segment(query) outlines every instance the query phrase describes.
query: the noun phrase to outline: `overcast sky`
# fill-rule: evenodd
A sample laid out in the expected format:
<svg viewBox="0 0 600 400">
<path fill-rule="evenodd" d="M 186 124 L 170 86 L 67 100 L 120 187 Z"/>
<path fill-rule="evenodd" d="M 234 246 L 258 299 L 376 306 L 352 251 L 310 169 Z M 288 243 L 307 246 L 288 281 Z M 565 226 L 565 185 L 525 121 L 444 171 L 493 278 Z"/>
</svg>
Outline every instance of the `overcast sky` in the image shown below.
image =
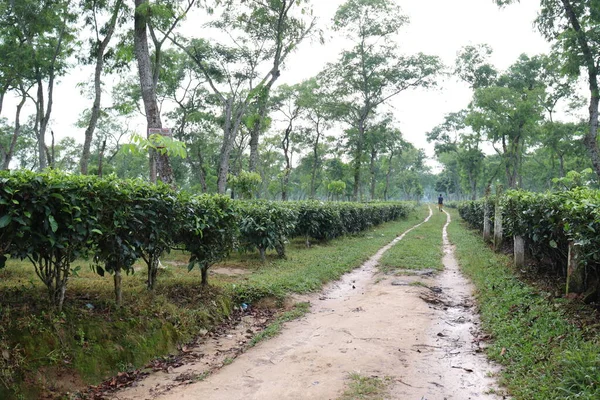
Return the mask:
<svg viewBox="0 0 600 400">
<path fill-rule="evenodd" d="M 399 35 L 401 51 L 407 54 L 419 52 L 440 56 L 447 65 L 453 65 L 458 49 L 469 44 L 488 43 L 494 50 L 492 61 L 499 69 L 504 69 L 514 62 L 521 53 L 532 55 L 549 51 L 549 46 L 532 26 L 540 4 L 538 0 L 523 0 L 519 3 L 501 10 L 490 0 L 396 0 L 410 20 L 410 24 L 404 27 Z M 417 146 L 426 149 L 428 154 L 432 155 L 432 146 L 426 142 L 425 134 L 442 122 L 445 114 L 460 110 L 468 105 L 472 94 L 467 86 L 453 79 L 445 79 L 437 90 L 413 90 L 402 93 L 390 102 L 405 138 Z M 73 136 L 82 142 L 83 130 L 77 129 L 74 124 L 82 110 L 91 106 L 91 101 L 81 96 L 75 84 L 87 79 L 91 80 L 92 69 L 77 69 L 71 75 L 63 78 L 56 90 L 52 127 L 58 137 Z M 335 61 L 342 49 L 343 41 L 327 30 L 325 46 L 315 42 L 302 44 L 288 61 L 279 82 L 293 84 L 315 75 L 322 70 L 326 63 Z M 322 28 L 328 27 L 337 8 L 344 0 L 313 0 L 314 9 Z M 145 128 L 145 121 L 141 118 L 139 123 L 134 124 L 141 133 Z M 106 93 L 103 104 L 111 102 Z"/>
</svg>

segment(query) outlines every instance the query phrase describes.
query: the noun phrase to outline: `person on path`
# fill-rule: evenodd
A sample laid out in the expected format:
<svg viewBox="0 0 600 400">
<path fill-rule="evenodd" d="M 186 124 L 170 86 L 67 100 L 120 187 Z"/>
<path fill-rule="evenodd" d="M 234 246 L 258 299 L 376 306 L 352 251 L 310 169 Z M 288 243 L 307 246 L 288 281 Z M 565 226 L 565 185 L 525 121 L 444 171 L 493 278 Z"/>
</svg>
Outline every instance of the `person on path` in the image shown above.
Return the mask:
<svg viewBox="0 0 600 400">
<path fill-rule="evenodd" d="M 438 207 L 440 212 L 444 211 L 443 210 L 443 200 L 444 200 L 442 196 L 442 194 L 440 194 L 438 198 Z"/>
</svg>

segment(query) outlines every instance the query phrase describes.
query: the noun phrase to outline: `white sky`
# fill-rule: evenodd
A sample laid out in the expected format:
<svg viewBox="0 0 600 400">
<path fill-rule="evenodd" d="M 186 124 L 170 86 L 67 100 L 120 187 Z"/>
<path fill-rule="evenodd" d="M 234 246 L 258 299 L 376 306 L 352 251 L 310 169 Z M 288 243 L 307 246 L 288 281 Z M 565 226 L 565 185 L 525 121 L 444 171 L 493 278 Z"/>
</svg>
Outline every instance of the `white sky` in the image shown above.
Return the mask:
<svg viewBox="0 0 600 400">
<path fill-rule="evenodd" d="M 532 25 L 540 4 L 538 0 L 523 0 L 519 3 L 501 10 L 490 0 L 396 0 L 410 20 L 410 24 L 404 27 L 399 36 L 401 50 L 407 54 L 419 52 L 440 56 L 447 65 L 453 65 L 456 54 L 461 47 L 470 44 L 488 43 L 493 49 L 492 63 L 502 70 L 513 63 L 522 52 L 532 55 L 549 51 L 549 46 Z M 431 90 L 414 90 L 402 93 L 390 102 L 405 138 L 420 148 L 426 148 L 428 154 L 433 155 L 432 146 L 426 142 L 425 134 L 442 122 L 445 114 L 460 110 L 468 105 L 472 94 L 469 88 L 464 84 L 449 78 L 442 82 L 439 89 Z M 55 91 L 55 101 L 51 127 L 58 137 L 71 136 L 83 141 L 83 131 L 73 125 L 83 109 L 91 107 L 91 101 L 80 95 L 77 83 L 92 79 L 92 68 L 76 67 L 70 75 L 62 78 Z M 320 72 L 327 62 L 335 61 L 342 49 L 343 41 L 332 32 L 326 31 L 326 42 L 324 46 L 316 42 L 302 44 L 287 62 L 279 83 L 297 83 Z M 344 0 L 313 0 L 315 13 L 319 18 L 320 28 L 327 28 L 338 6 L 342 4 Z M 141 119 L 136 128 L 142 132 L 145 128 L 145 121 Z M 102 100 L 104 105 L 111 103 L 107 92 Z M 11 117 L 12 112 L 7 103 L 5 116 Z"/>
</svg>

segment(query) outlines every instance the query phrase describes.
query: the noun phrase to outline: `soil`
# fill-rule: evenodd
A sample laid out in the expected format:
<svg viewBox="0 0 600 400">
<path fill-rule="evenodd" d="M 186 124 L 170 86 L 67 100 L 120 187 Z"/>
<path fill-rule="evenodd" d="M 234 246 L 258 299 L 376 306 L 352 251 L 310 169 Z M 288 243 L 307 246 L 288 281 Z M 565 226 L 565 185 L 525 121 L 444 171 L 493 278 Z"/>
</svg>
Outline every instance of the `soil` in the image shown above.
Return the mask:
<svg viewBox="0 0 600 400">
<path fill-rule="evenodd" d="M 443 230 L 445 270 L 440 275 L 416 274 L 400 277 L 380 274 L 377 269 L 377 261 L 388 248 L 402 240 L 406 232 L 380 251 L 362 266 L 326 288 L 321 294 L 301 299 L 311 301 L 311 312 L 303 318 L 287 323 L 281 335 L 246 350 L 248 339 L 267 322 L 265 317 L 245 316 L 233 330 L 209 338 L 195 348 L 184 349 L 184 353 L 193 354 L 189 361 L 154 373 L 130 387 L 112 394 L 112 399 L 282 399 L 337 399 L 347 389 L 350 373 L 358 373 L 362 376 L 384 378 L 388 384 L 386 398 L 393 399 L 437 400 L 500 399 L 493 377 L 499 369 L 488 362 L 482 352 L 483 341 L 479 340 L 478 321 L 470 284 L 460 273 L 453 249 L 447 237 L 446 229 L 452 218 L 447 213 L 447 223 Z"/>
</svg>

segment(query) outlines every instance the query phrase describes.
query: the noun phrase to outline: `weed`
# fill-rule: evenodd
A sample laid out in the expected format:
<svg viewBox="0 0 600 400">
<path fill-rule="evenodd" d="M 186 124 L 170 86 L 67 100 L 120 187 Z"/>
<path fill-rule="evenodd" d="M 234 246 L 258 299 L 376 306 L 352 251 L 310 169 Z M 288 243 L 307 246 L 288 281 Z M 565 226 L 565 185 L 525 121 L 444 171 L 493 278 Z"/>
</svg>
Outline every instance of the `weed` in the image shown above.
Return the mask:
<svg viewBox="0 0 600 400">
<path fill-rule="evenodd" d="M 378 377 L 367 377 L 363 376 L 358 373 L 351 373 L 348 377 L 350 381 L 348 389 L 343 394 L 339 400 L 353 400 L 357 399 L 376 400 L 384 399 L 388 386 L 392 378 L 386 377 L 382 379 Z"/>
</svg>

